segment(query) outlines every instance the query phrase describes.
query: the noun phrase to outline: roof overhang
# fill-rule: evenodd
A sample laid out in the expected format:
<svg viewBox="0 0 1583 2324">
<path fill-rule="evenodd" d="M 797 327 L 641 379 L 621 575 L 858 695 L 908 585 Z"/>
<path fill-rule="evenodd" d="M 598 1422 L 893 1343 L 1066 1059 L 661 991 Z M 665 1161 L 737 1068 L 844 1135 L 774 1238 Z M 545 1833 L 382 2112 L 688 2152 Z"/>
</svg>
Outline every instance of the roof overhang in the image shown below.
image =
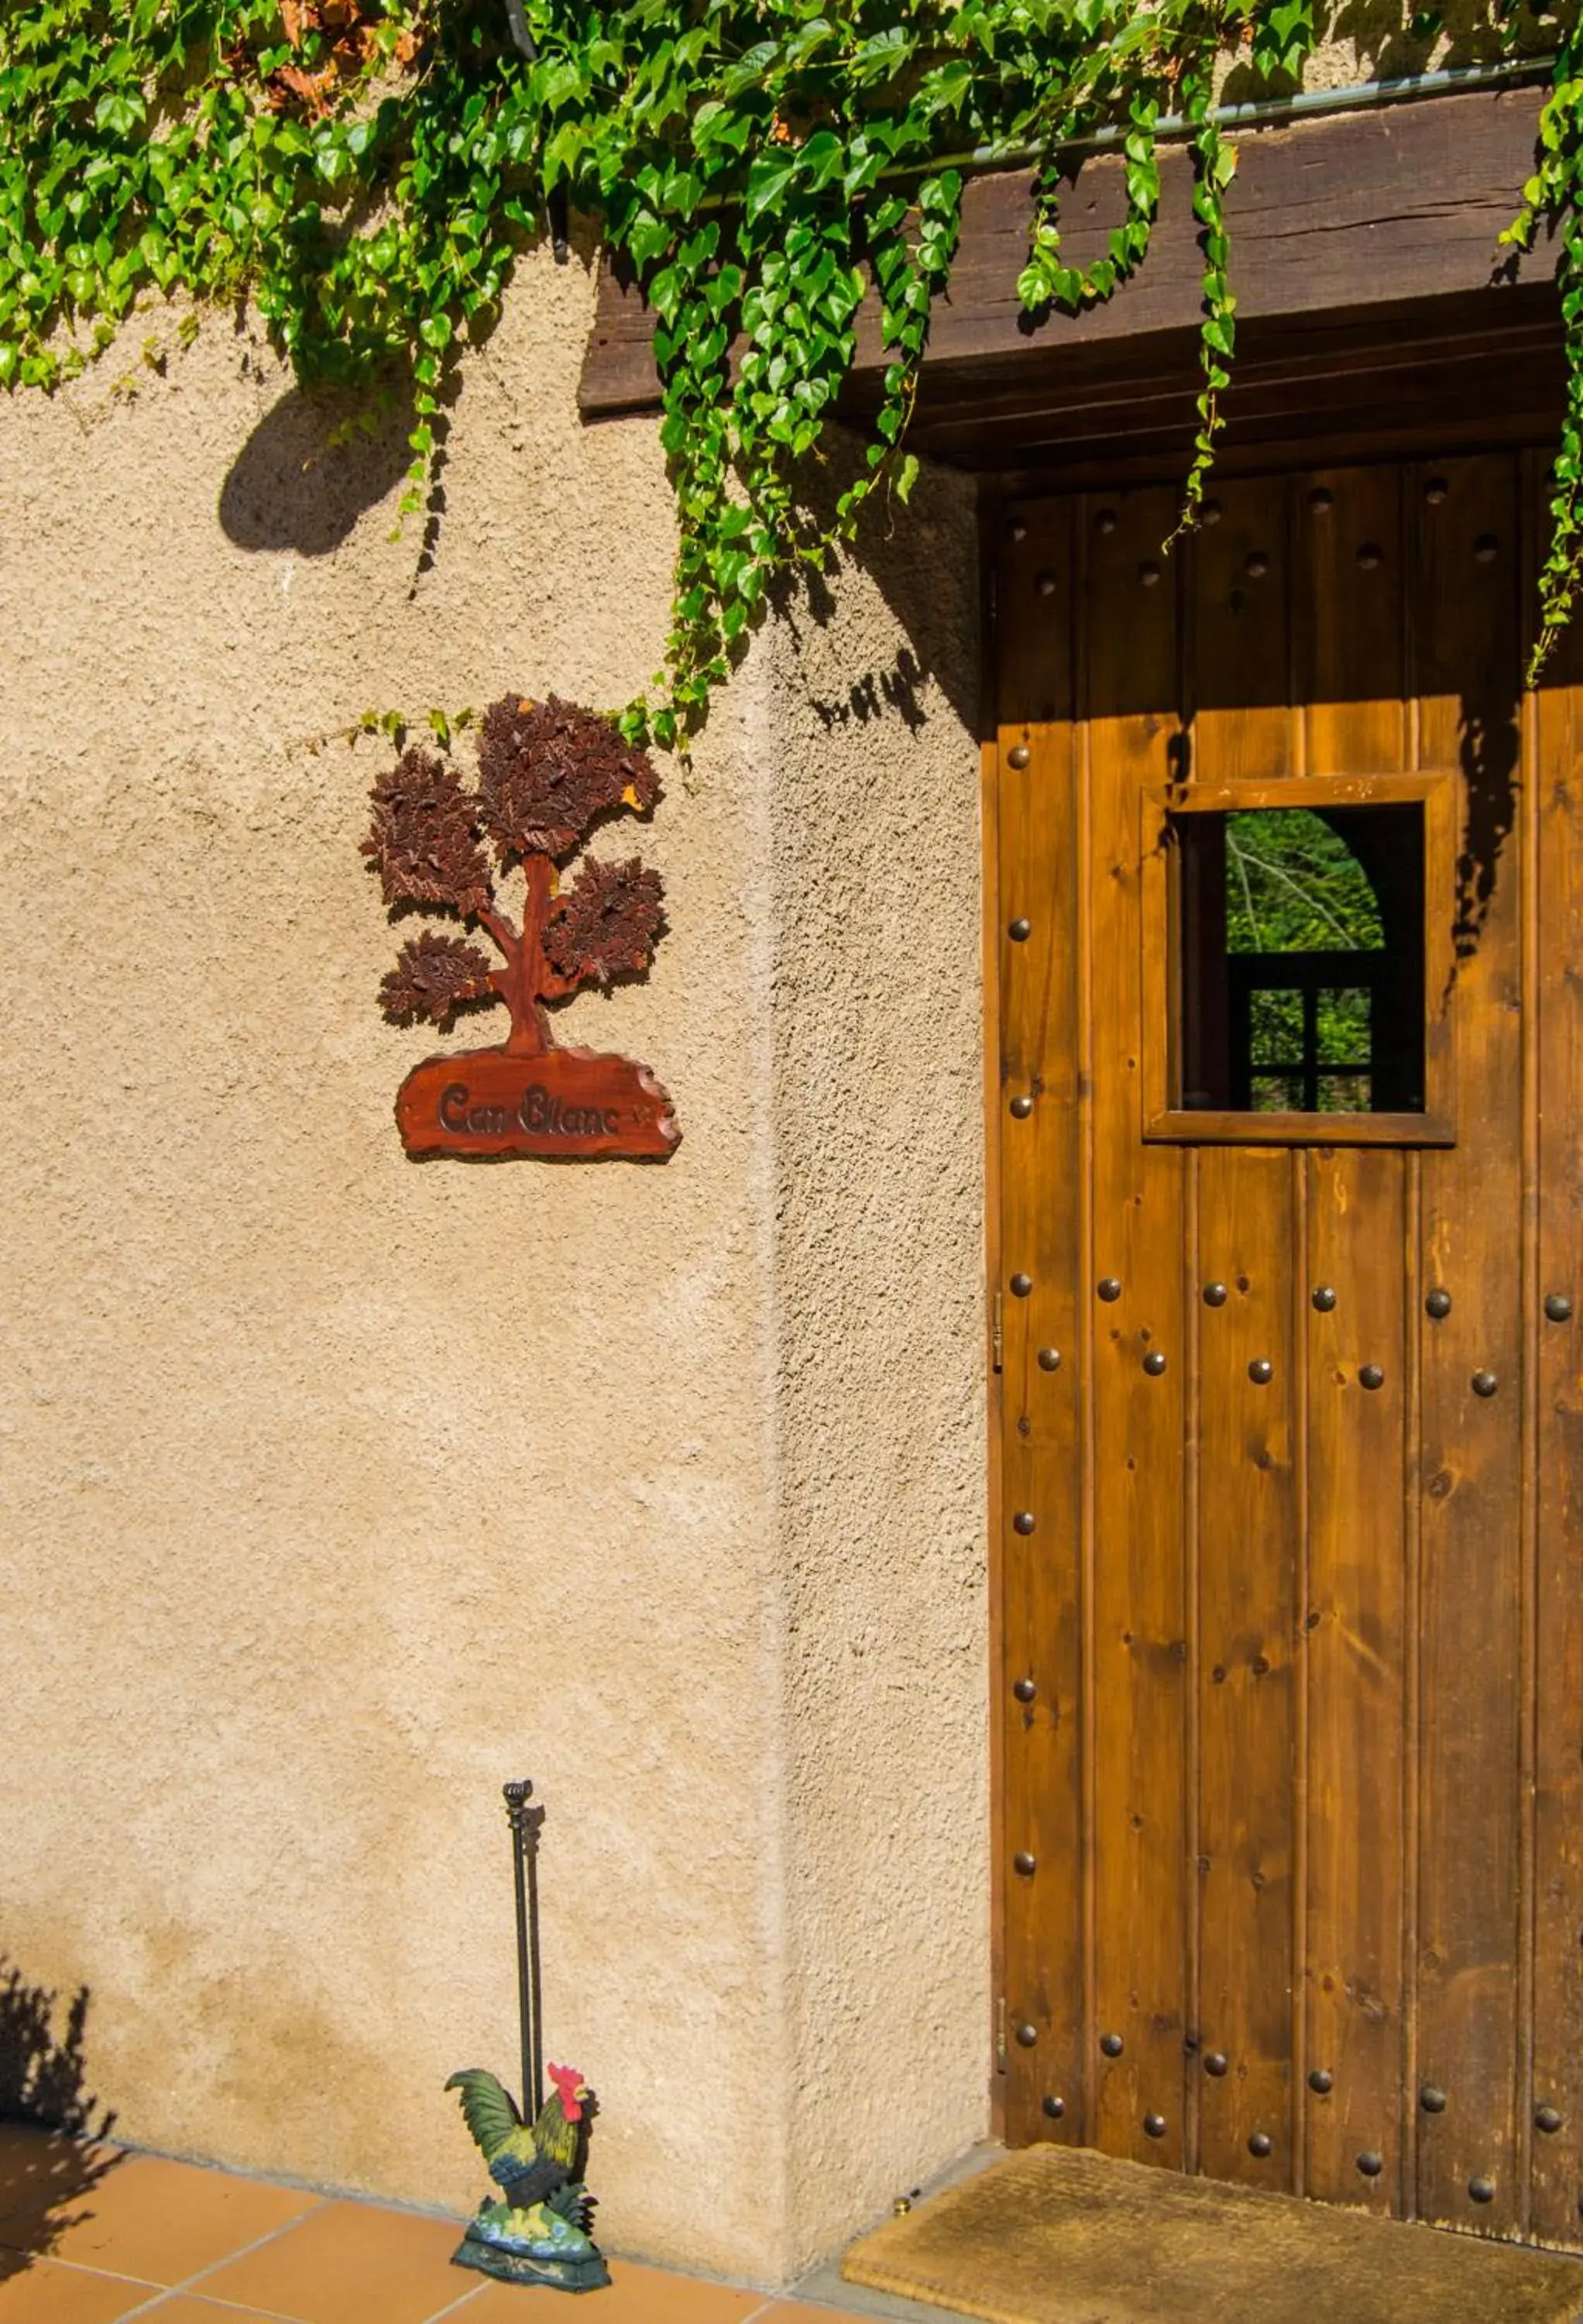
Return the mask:
<svg viewBox="0 0 1583 2324">
<path fill-rule="evenodd" d="M 1347 449 L 1365 435 L 1381 450 L 1546 437 L 1558 424 L 1563 377 L 1552 254 L 1543 247 L 1521 262 L 1497 243 L 1532 169 L 1541 90 L 1526 86 L 1427 98 L 1260 128 L 1238 135 L 1238 169 L 1226 198 L 1239 335 L 1224 449 L 1230 466 L 1256 461 L 1284 442 Z M 1072 475 L 1094 464 L 1114 476 L 1118 460 L 1156 472 L 1184 464 L 1192 432 L 1202 268 L 1188 151 L 1179 144 L 1162 150 L 1160 213 L 1144 266 L 1113 298 L 1076 315 L 1028 318 L 1015 298 L 1028 234 L 1033 179 L 1026 171 L 989 172 L 970 180 L 950 295 L 937 302 L 909 440 L 916 449 L 969 468 Z M 637 289 L 604 269 L 580 388 L 580 410 L 589 420 L 653 409 L 659 400 L 649 313 Z M 1063 205 L 1063 236 L 1072 263 L 1101 255 L 1124 204 L 1120 158 L 1101 152 L 1075 166 Z M 871 298 L 860 320 L 858 355 L 839 410 L 858 420 L 876 403 L 885 359 Z"/>
</svg>

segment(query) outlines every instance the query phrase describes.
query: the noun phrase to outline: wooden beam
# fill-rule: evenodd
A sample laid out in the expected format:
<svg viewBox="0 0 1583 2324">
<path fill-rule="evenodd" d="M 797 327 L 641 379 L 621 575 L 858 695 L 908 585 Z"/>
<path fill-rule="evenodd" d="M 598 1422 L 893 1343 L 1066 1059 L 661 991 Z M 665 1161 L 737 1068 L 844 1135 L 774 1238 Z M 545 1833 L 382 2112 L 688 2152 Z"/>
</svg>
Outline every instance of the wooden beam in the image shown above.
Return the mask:
<svg viewBox="0 0 1583 2324">
<path fill-rule="evenodd" d="M 1239 134 L 1239 169 L 1227 197 L 1233 281 L 1244 326 L 1297 327 L 1345 309 L 1360 346 L 1376 314 L 1398 346 L 1418 336 L 1411 310 L 1421 307 L 1431 338 L 1454 314 L 1457 331 L 1497 344 L 1507 324 L 1534 325 L 1533 286 L 1549 281 L 1554 263 L 1543 249 L 1520 265 L 1496 244 L 1532 165 L 1541 90 L 1526 87 L 1400 103 Z M 1190 346 L 1200 318 L 1202 263 L 1191 203 L 1191 161 L 1181 146 L 1163 149 L 1160 209 L 1149 254 L 1138 274 L 1112 299 L 1075 316 L 1026 317 L 1014 290 L 1026 254 L 1033 182 L 1026 171 L 985 174 L 968 182 L 962 237 L 949 296 L 936 305 L 916 424 L 919 447 L 973 466 L 983 460 L 963 438 L 995 403 L 1003 429 L 1060 414 L 1070 389 L 1090 393 L 1100 377 L 1125 380 L 1146 353 Z M 653 408 L 658 400 L 649 314 L 638 291 L 604 269 L 578 397 L 587 420 Z M 1062 209 L 1068 253 L 1075 264 L 1101 254 L 1122 210 L 1121 160 L 1109 153 L 1087 158 L 1075 172 Z M 872 299 L 860 318 L 858 355 L 843 407 L 854 414 L 873 402 L 884 359 Z"/>
<path fill-rule="evenodd" d="M 1553 440 L 1562 410 L 1565 374 L 1554 286 L 1537 284 L 1288 317 L 1253 317 L 1240 329 L 1231 391 L 1222 400 L 1221 468 L 1237 466 L 1244 451 L 1261 466 L 1272 447 L 1333 441 L 1337 458 L 1368 438 L 1375 453 Z M 1147 454 L 1155 475 L 1185 469 L 1196 426 L 1195 400 L 1201 385 L 1197 331 L 1191 327 L 961 364 L 924 383 L 907 440 L 922 454 L 972 470 L 1064 471 Z M 877 383 L 855 380 L 840 407 L 843 418 L 861 427 L 877 398 Z"/>
</svg>

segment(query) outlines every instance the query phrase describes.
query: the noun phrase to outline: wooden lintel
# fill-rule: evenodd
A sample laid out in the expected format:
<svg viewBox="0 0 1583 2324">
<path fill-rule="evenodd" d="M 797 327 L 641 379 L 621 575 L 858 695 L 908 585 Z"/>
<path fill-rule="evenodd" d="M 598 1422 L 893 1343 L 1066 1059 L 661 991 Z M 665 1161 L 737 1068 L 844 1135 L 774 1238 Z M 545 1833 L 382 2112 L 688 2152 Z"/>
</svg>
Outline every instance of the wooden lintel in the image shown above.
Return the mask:
<svg viewBox="0 0 1583 2324">
<path fill-rule="evenodd" d="M 1295 342 L 1322 318 L 1346 313 L 1354 346 L 1367 341 L 1371 314 L 1398 346 L 1418 336 L 1408 309 L 1422 309 L 1431 338 L 1453 317 L 1458 335 L 1497 343 L 1508 324 L 1532 327 L 1554 263 L 1545 249 L 1518 265 L 1497 244 L 1532 165 L 1541 90 L 1524 87 L 1389 105 L 1242 134 L 1227 206 L 1240 322 Z M 1191 204 L 1191 161 L 1183 148 L 1164 150 L 1159 214 L 1146 262 L 1114 298 L 1077 315 L 1027 318 L 1015 297 L 1029 228 L 1031 182 L 1026 171 L 986 174 L 969 182 L 951 292 L 935 309 L 913 439 L 937 456 L 980 466 L 973 429 L 996 405 L 1000 424 L 1026 430 L 1036 411 L 1052 420 L 1100 379 L 1136 376 L 1138 357 L 1192 342 L 1201 314 L 1202 259 Z M 578 397 L 585 419 L 652 409 L 658 399 L 649 313 L 638 291 L 604 269 Z M 1100 255 L 1122 208 L 1121 161 L 1110 154 L 1088 158 L 1075 172 L 1062 209 L 1067 250 L 1073 263 Z M 844 404 L 854 414 L 873 401 L 885 360 L 871 299 L 860 319 L 859 351 Z"/>
</svg>

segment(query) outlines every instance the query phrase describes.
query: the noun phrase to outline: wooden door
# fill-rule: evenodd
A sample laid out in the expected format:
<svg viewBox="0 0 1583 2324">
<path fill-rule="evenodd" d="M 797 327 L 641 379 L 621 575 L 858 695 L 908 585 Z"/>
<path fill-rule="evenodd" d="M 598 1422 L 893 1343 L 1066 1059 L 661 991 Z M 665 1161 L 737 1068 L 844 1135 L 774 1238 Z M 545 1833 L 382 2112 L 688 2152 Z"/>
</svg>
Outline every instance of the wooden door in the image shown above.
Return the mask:
<svg viewBox="0 0 1583 2324">
<path fill-rule="evenodd" d="M 1583 1452 L 1577 1309 L 1583 1309 L 1583 709 L 1567 669 L 1525 698 L 1519 685 L 1542 470 L 1505 455 L 1223 483 L 1203 532 L 1163 556 L 1173 495 L 1147 489 L 1018 503 L 998 519 L 999 736 L 989 758 L 990 908 L 999 1049 L 992 1062 L 999 1644 L 998 1877 L 1005 2128 L 1016 2144 L 1039 2138 L 1474 2230 L 1583 2248 Z M 1413 969 L 1439 1115 L 1184 1113 L 1181 1080 L 1183 902 L 1155 901 L 1163 837 L 1209 799 L 1425 803 L 1423 956 Z"/>
</svg>

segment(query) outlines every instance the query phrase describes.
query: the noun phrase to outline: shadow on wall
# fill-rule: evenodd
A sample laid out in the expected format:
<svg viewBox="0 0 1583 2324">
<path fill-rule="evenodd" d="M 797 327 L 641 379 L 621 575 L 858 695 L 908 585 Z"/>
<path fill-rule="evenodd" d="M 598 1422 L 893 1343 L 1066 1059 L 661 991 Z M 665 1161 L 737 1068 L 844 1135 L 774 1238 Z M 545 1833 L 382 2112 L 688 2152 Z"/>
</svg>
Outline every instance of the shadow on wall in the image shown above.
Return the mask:
<svg viewBox="0 0 1583 2324">
<path fill-rule="evenodd" d="M 354 394 L 345 391 L 290 392 L 265 415 L 245 443 L 224 482 L 217 508 L 222 530 L 236 546 L 251 550 L 291 550 L 311 558 L 330 554 L 348 538 L 361 516 L 392 492 L 404 476 L 411 457 L 406 438 L 413 421 L 410 388 L 388 388 Z"/>
<path fill-rule="evenodd" d="M 959 500 L 955 520 L 929 513 L 929 487 L 920 486 L 917 507 L 894 510 L 881 494 L 866 504 L 852 547 L 831 552 L 825 569 L 805 565 L 774 591 L 771 604 L 798 641 L 804 624 L 824 629 L 836 616 L 836 589 L 845 559 L 862 565 L 875 582 L 907 640 L 888 665 L 861 671 L 838 695 L 814 698 L 812 707 L 827 733 L 896 716 L 916 736 L 927 723 L 926 688 L 937 685 L 961 724 L 976 734 L 980 715 L 978 620 L 979 576 L 976 519 Z M 804 480 L 810 511 L 822 524 L 832 521 L 837 495 L 861 469 L 862 439 L 838 427 L 825 438 L 826 461 L 810 466 Z"/>
<path fill-rule="evenodd" d="M 815 699 L 812 706 L 827 733 L 852 724 L 866 724 L 884 716 L 888 709 L 897 714 L 912 733 L 919 732 L 926 722 L 926 711 L 923 696 L 924 672 L 909 648 L 901 648 L 888 669 L 869 671 L 851 684 L 843 696 Z"/>
<path fill-rule="evenodd" d="M 34 2258 L 47 2255 L 74 2218 L 69 2207 L 92 2190 L 121 2158 L 95 2147 L 109 2133 L 115 2116 L 106 2109 L 96 2114 L 97 2102 L 87 2089 L 84 2043 L 90 1990 L 80 1987 L 67 2007 L 62 2034 L 56 2036 L 59 1994 L 27 1982 L 18 1968 L 0 1955 L 0 2124 L 28 2126 L 30 2135 L 5 2139 L 0 2153 L 0 2284 L 30 2267 Z"/>
</svg>

